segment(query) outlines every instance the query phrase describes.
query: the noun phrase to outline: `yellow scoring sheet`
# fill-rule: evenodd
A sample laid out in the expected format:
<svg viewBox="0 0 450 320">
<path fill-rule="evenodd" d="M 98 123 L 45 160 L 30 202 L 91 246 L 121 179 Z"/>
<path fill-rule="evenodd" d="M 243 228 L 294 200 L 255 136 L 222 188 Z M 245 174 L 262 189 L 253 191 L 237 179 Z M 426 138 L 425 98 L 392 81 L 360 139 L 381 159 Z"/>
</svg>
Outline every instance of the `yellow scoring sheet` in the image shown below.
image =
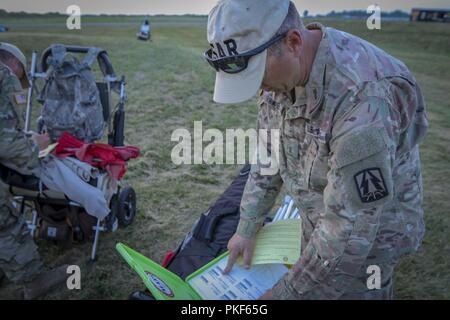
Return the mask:
<svg viewBox="0 0 450 320">
<path fill-rule="evenodd" d="M 255 251 L 252 258 L 251 265 L 281 263 L 287 265 L 293 265 L 300 258 L 301 242 L 301 219 L 289 219 L 287 220 L 280 220 L 266 225 L 260 230 L 256 236 L 256 242 Z M 238 260 L 238 264 L 243 264 L 242 255 Z"/>
</svg>

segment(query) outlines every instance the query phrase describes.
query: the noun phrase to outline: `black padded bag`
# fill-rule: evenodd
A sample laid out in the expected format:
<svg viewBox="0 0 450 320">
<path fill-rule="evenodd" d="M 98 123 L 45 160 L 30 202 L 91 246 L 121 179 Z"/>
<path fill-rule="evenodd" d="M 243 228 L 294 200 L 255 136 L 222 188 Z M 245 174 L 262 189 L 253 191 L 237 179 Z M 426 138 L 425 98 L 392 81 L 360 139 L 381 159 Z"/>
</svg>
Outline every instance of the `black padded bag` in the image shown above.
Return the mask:
<svg viewBox="0 0 450 320">
<path fill-rule="evenodd" d="M 192 230 L 182 242 L 171 259 L 165 267 L 179 276 L 183 279 L 215 258 L 227 250 L 227 245 L 229 240 L 235 232 L 239 221 L 240 213 L 240 204 L 245 186 L 250 172 L 250 165 L 245 165 L 242 169 L 239 174 L 221 196 L 215 202 L 200 218 L 194 226 Z"/>
</svg>

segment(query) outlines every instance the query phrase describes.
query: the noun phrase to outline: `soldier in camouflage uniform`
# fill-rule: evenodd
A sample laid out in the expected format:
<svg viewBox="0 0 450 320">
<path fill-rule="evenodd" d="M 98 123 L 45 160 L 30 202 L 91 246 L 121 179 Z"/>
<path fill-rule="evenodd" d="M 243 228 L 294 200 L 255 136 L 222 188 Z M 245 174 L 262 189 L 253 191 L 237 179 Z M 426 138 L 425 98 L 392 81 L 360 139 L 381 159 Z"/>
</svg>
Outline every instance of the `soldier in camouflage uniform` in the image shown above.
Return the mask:
<svg viewBox="0 0 450 320">
<path fill-rule="evenodd" d="M 264 90 L 259 101 L 258 128 L 280 131 L 278 171 L 273 175 L 262 174 L 262 164 L 254 164 L 241 201 L 241 217 L 237 231 L 229 243 L 230 255 L 228 272 L 239 254 L 243 254 L 248 267 L 254 247 L 254 237 L 272 207 L 283 185 L 301 211 L 302 223 L 302 256 L 289 272 L 262 298 L 289 299 L 391 299 L 393 290 L 392 280 L 394 268 L 401 257 L 417 250 L 424 235 L 424 227 L 422 203 L 423 193 L 418 144 L 424 138 L 428 125 L 423 97 L 416 80 L 404 64 L 373 45 L 353 35 L 314 23 L 304 27 L 294 5 L 288 1 L 280 1 L 276 8 L 285 8 L 283 20 L 278 19 L 270 36 L 283 35 L 283 40 L 269 48 L 265 65 L 265 76 L 258 82 Z M 234 0 L 222 1 L 210 14 L 208 27 L 209 43 L 220 43 L 220 37 L 216 34 L 229 14 L 236 19 L 237 12 L 226 12 Z M 283 59 L 288 59 L 301 51 L 298 76 L 287 68 L 277 75 L 275 64 L 283 70 Z M 367 284 L 369 266 L 378 266 L 381 273 L 380 288 L 370 289 Z M 260 3 L 254 7 L 255 1 L 242 1 L 247 10 L 255 9 L 254 16 L 265 16 L 259 12 L 264 5 Z M 228 30 L 226 40 L 236 34 L 244 38 L 245 30 Z M 215 101 L 224 102 L 229 98 L 215 91 Z M 276 87 L 276 76 L 285 80 L 280 89 Z M 289 75 L 298 81 L 289 87 Z M 265 0 L 268 11 L 274 0 Z M 227 85 L 216 83 L 216 91 Z M 227 66 L 216 64 L 221 71 Z M 277 9 L 272 7 L 269 16 Z M 271 151 L 269 139 L 267 148 Z"/>
<path fill-rule="evenodd" d="M 17 47 L 6 43 L 0 43 L 0 163 L 25 175 L 39 175 L 38 151 L 47 145 L 48 137 L 41 135 L 34 135 L 30 140 L 23 131 L 23 120 L 22 116 L 26 103 L 26 96 L 23 91 L 28 85 L 25 57 Z M 20 214 L 16 204 L 13 200 L 6 185 L 0 182 L 0 271 L 12 282 L 25 284 L 24 294 L 26 298 L 35 298 L 66 278 L 64 268 L 41 274 L 44 268 L 36 247 L 27 227 L 24 216 Z"/>
</svg>

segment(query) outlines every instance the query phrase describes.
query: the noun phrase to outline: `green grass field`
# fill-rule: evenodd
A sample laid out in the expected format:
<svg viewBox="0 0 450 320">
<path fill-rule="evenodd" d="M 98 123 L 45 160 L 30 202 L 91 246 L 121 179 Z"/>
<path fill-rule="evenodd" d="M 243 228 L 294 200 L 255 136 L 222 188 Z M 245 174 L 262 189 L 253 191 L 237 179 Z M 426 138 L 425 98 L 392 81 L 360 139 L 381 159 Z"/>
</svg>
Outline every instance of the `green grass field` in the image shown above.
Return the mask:
<svg viewBox="0 0 450 320">
<path fill-rule="evenodd" d="M 142 289 L 143 285 L 135 273 L 128 267 L 115 250 L 115 244 L 120 240 L 160 263 L 166 251 L 176 247 L 197 218 L 226 187 L 237 172 L 239 165 L 173 165 L 169 155 L 175 143 L 170 141 L 172 131 L 180 127 L 192 130 L 194 121 L 202 120 L 205 128 L 251 128 L 256 126 L 256 101 L 235 105 L 225 106 L 212 103 L 214 72 L 202 59 L 201 53 L 207 47 L 205 18 L 163 17 L 153 23 L 153 42 L 136 41 L 135 36 L 140 20 L 112 21 L 95 17 L 91 22 L 126 22 L 130 25 L 90 25 L 77 32 L 64 29 L 64 21 L 57 20 L 50 23 L 61 23 L 62 27 L 39 27 L 48 22 L 41 19 L 22 20 L 9 33 L 0 33 L 0 40 L 17 44 L 30 58 L 32 50 L 40 52 L 52 43 L 60 43 L 102 47 L 109 52 L 117 74 L 126 76 L 129 101 L 127 105 L 126 144 L 140 146 L 143 156 L 129 163 L 126 181 L 135 188 L 138 198 L 138 215 L 134 224 L 113 234 L 102 234 L 99 244 L 99 260 L 93 266 L 87 263 L 90 251 L 90 243 L 75 245 L 69 250 L 61 251 L 54 245 L 37 240 L 44 260 L 50 267 L 64 263 L 77 264 L 82 268 L 82 289 L 71 291 L 62 289 L 47 296 L 46 299 L 126 299 L 133 290 Z M 323 20 L 324 24 L 358 35 L 374 43 L 405 62 L 415 74 L 424 91 L 428 107 L 430 128 L 421 150 L 425 190 L 426 236 L 419 252 L 402 260 L 396 271 L 395 295 L 396 299 L 450 299 L 450 198 L 448 194 L 450 187 L 450 24 L 395 22 L 385 22 L 379 32 L 366 29 L 365 21 L 337 21 Z M 6 20 L 0 22 L 6 24 L 16 22 Z"/>
</svg>

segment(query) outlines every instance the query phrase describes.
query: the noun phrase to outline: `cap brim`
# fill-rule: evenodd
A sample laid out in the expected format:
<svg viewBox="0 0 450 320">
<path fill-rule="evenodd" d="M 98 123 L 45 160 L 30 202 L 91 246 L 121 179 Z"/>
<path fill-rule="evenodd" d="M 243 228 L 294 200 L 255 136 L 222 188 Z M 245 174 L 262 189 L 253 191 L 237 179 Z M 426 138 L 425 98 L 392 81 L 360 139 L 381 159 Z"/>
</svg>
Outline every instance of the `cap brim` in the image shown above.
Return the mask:
<svg viewBox="0 0 450 320">
<path fill-rule="evenodd" d="M 222 71 L 217 72 L 216 75 L 215 86 L 213 100 L 219 103 L 239 103 L 251 99 L 257 92 L 261 85 L 264 75 L 266 63 L 267 50 L 265 50 L 261 53 L 254 56 L 249 60 L 247 68 L 241 72 L 234 74 L 229 74 Z"/>
</svg>

